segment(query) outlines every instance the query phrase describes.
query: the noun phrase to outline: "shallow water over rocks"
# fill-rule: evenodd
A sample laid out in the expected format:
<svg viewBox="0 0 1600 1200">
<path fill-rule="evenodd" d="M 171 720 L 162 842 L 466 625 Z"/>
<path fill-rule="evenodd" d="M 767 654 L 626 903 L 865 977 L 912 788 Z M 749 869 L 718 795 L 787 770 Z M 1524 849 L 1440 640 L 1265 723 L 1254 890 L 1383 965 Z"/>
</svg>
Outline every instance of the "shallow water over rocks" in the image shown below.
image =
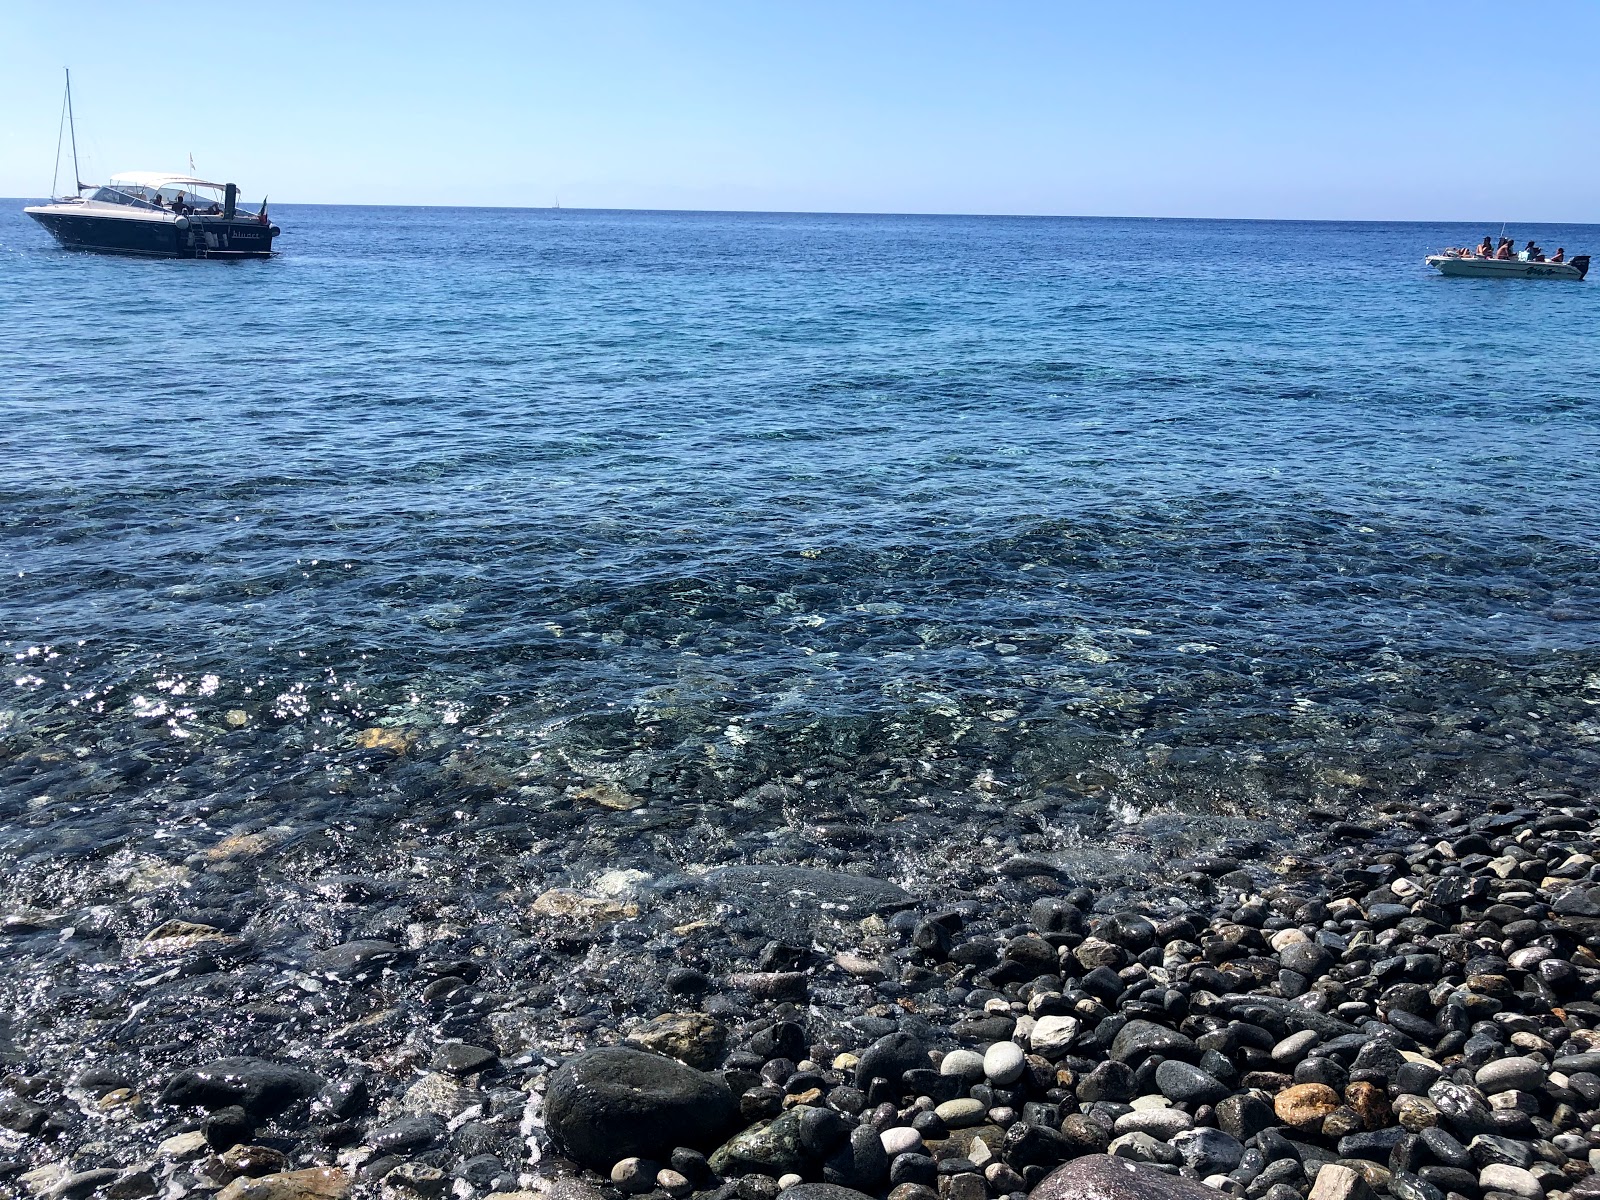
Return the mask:
<svg viewBox="0 0 1600 1200">
<path fill-rule="evenodd" d="M 1189 878 L 1259 886 L 1275 862 L 1331 840 L 1380 851 L 1417 811 L 1529 813 L 1592 792 L 1600 778 L 1600 615 L 1596 395 L 1592 289 L 1435 280 L 1413 266 L 1423 250 L 1470 234 L 1450 227 L 391 212 L 302 209 L 284 254 L 271 264 L 147 264 L 60 254 L 10 214 L 0 218 L 0 411 L 10 454 L 0 485 L 0 633 L 9 662 L 0 709 L 0 1059 L 135 1124 L 166 1078 L 215 1058 L 307 1058 L 348 1091 L 369 1071 L 399 1121 L 453 1102 L 441 1083 L 399 1086 L 442 1038 L 490 1036 L 500 1056 L 567 1054 L 632 1021 L 684 1007 L 730 970 L 778 1005 L 820 969 L 841 999 L 886 982 L 858 1021 L 907 1020 L 879 959 L 925 917 L 956 905 L 1016 915 L 1038 896 L 1093 884 L 1101 913 Z M 217 320 L 196 330 L 147 318 L 176 287 Z M 487 220 L 518 222 L 531 249 L 521 260 L 483 253 Z M 1507 343 L 1541 369 L 1507 371 Z"/>
</svg>

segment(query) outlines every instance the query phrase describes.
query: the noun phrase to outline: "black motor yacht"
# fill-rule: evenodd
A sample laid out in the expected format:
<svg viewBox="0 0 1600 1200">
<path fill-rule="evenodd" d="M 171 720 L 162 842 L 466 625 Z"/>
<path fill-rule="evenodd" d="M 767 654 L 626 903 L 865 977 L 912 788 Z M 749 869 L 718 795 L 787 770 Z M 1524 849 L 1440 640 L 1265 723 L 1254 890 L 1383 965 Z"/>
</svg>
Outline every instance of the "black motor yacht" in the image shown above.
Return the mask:
<svg viewBox="0 0 1600 1200">
<path fill-rule="evenodd" d="M 265 201 L 258 213 L 239 212 L 237 205 L 238 188 L 232 183 L 218 184 L 186 176 L 145 173 L 129 173 L 113 177 L 109 184 L 91 189 L 89 195 L 70 196 L 23 209 L 68 248 L 175 258 L 264 258 L 272 255 L 272 241 L 281 231 L 268 220 Z"/>
<path fill-rule="evenodd" d="M 174 258 L 266 258 L 272 255 L 272 241 L 281 231 L 269 221 L 265 199 L 257 213 L 239 212 L 237 186 L 231 183 L 217 184 L 182 174 L 132 173 L 114 176 L 106 186 L 84 185 L 79 171 L 68 72 L 62 121 L 71 129 L 75 193 L 23 209 L 68 248 Z M 57 175 L 60 167 L 60 142 L 58 138 Z"/>
</svg>

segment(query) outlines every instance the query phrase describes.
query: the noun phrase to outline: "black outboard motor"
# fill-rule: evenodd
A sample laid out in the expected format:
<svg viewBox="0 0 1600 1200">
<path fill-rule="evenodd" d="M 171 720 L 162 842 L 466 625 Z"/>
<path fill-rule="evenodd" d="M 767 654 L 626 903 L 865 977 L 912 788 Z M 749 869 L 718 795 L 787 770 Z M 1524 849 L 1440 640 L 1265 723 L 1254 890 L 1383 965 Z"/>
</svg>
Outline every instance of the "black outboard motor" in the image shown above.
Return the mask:
<svg viewBox="0 0 1600 1200">
<path fill-rule="evenodd" d="M 1580 281 L 1585 278 L 1590 264 L 1590 255 L 1578 255 L 1569 260 L 1571 264 L 1578 270 Z"/>
<path fill-rule="evenodd" d="M 238 192 L 237 184 L 227 183 L 225 187 L 225 195 L 223 213 L 223 218 L 231 220 L 235 215 L 236 203 Z"/>
</svg>

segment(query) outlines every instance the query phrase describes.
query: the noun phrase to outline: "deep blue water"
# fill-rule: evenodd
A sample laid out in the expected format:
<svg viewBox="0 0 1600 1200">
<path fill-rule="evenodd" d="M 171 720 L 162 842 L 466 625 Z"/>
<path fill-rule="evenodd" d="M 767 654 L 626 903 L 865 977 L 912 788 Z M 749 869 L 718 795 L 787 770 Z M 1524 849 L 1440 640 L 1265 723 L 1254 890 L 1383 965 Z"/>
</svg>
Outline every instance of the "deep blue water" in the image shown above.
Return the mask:
<svg viewBox="0 0 1600 1200">
<path fill-rule="evenodd" d="M 1291 826 L 1305 806 L 1378 796 L 1600 785 L 1600 285 L 1441 279 L 1421 265 L 1425 252 L 1499 231 L 1475 226 L 279 207 L 281 256 L 265 263 L 155 262 L 65 253 L 8 202 L 0 213 L 0 629 L 8 659 L 0 705 L 0 855 L 27 862 L 144 847 L 248 818 L 308 832 L 347 819 L 353 854 L 424 797 L 468 814 L 516 792 L 555 806 L 626 792 L 653 812 L 714 811 L 768 833 L 837 817 L 880 822 L 929 805 L 961 823 L 1025 805 L 1046 831 L 1072 813 L 1273 815 Z M 1577 251 L 1600 251 L 1600 226 L 1508 230 Z"/>
</svg>

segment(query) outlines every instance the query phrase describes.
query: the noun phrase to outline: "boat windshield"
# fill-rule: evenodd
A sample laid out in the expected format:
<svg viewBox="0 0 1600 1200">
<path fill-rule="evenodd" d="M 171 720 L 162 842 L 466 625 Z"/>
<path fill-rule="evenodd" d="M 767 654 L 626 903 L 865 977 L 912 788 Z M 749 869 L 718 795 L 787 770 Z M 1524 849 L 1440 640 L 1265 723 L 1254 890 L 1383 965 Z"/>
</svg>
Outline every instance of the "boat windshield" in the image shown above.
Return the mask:
<svg viewBox="0 0 1600 1200">
<path fill-rule="evenodd" d="M 118 204 L 141 208 L 153 207 L 144 196 L 140 194 L 138 189 L 122 189 L 110 187 L 99 187 L 89 198 L 97 202 Z"/>
</svg>

